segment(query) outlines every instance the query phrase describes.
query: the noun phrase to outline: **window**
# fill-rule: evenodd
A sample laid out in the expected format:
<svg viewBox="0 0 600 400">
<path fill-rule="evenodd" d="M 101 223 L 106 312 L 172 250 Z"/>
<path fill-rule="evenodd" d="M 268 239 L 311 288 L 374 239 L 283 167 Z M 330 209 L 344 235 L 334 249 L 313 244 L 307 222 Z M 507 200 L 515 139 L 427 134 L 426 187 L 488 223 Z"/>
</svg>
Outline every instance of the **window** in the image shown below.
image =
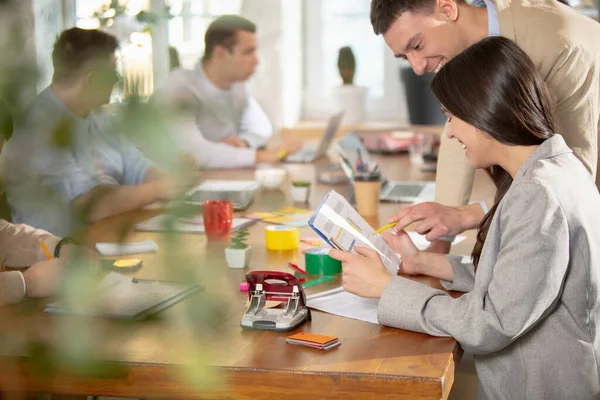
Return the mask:
<svg viewBox="0 0 600 400">
<path fill-rule="evenodd" d="M 374 35 L 370 21 L 370 0 L 306 0 L 305 19 L 305 75 L 306 83 L 304 96 L 303 113 L 305 119 L 322 119 L 334 111 L 331 92 L 332 88 L 342 83 L 337 66 L 338 50 L 344 46 L 350 46 L 353 50 L 357 64 L 354 84 L 368 87 L 367 120 L 406 120 L 406 114 L 401 84 L 399 78 L 399 67 L 405 63 L 396 59 L 386 45 L 382 37 Z"/>
<path fill-rule="evenodd" d="M 169 45 L 175 48 L 178 52 L 182 68 L 193 68 L 198 60 L 204 52 L 204 34 L 210 22 L 217 17 L 224 14 L 239 14 L 242 0 L 171 0 L 166 2 L 170 7 L 170 13 L 175 16 L 170 19 L 168 25 Z"/>
<path fill-rule="evenodd" d="M 204 32 L 212 20 L 221 14 L 238 14 L 243 0 L 77 0 L 75 4 L 76 26 L 88 29 L 102 28 L 118 37 L 121 45 L 118 54 L 118 68 L 124 79 L 121 88 L 113 92 L 113 101 L 119 101 L 134 93 L 144 97 L 150 96 L 154 89 L 154 81 L 160 81 L 165 78 L 171 65 L 165 67 L 153 65 L 157 58 L 153 56 L 153 52 L 160 52 L 162 56 L 158 57 L 159 61 L 170 59 L 166 43 L 176 52 L 182 68 L 192 68 L 204 51 Z M 145 29 L 147 25 L 136 20 L 136 15 L 143 11 L 149 11 L 156 16 L 167 17 L 166 30 L 156 26 L 152 31 L 153 38 Z M 165 14 L 164 10 L 168 10 L 168 18 Z"/>
</svg>

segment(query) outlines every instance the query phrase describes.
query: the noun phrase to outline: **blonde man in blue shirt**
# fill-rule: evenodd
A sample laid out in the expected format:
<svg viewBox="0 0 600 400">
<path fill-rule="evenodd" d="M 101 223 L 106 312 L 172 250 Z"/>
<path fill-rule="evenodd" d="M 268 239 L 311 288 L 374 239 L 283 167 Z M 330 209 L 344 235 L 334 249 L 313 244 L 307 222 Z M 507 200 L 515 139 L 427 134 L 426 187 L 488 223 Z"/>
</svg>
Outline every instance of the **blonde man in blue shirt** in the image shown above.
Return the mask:
<svg viewBox="0 0 600 400">
<path fill-rule="evenodd" d="M 175 197 L 181 191 L 174 181 L 167 177 L 118 132 L 108 116 L 97 111 L 98 107 L 109 102 L 113 87 L 118 80 L 114 53 L 118 46 L 116 38 L 101 31 L 73 28 L 63 32 L 55 43 L 53 54 L 54 75 L 52 85 L 41 92 L 27 110 L 22 122 L 18 124 L 12 138 L 5 145 L 0 159 L 13 219 L 17 223 L 24 223 L 50 232 L 55 235 L 66 236 L 88 223 Z"/>
</svg>

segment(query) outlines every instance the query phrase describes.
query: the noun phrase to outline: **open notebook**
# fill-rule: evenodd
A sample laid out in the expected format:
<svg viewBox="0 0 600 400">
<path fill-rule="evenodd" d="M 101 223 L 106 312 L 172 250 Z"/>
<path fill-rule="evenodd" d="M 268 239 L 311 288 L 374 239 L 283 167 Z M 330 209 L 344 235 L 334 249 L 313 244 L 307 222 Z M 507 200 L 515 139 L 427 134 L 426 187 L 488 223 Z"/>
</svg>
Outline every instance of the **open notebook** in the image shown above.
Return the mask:
<svg viewBox="0 0 600 400">
<path fill-rule="evenodd" d="M 70 298 L 46 305 L 45 311 L 52 314 L 71 315 L 114 318 L 134 320 L 141 320 L 166 308 L 180 301 L 185 297 L 201 289 L 200 285 L 187 284 L 161 281 L 144 280 L 128 277 L 111 271 L 93 290 L 78 298 Z"/>
</svg>

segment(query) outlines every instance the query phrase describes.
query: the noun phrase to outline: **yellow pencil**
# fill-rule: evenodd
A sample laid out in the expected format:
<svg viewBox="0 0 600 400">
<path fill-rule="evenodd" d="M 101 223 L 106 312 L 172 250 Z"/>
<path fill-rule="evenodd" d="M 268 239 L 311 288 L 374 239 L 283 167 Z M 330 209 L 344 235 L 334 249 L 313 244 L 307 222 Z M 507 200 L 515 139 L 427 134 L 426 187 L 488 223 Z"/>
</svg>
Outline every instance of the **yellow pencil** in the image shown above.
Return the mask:
<svg viewBox="0 0 600 400">
<path fill-rule="evenodd" d="M 37 237 L 39 243 L 42 249 L 49 260 L 53 258 L 52 257 L 50 253 L 44 243 L 40 238 L 41 237 Z"/>
<path fill-rule="evenodd" d="M 375 231 L 375 234 L 378 234 L 390 228 L 394 227 L 397 223 L 395 222 L 384 226 Z"/>
<path fill-rule="evenodd" d="M 277 155 L 277 159 L 280 160 L 284 159 L 288 154 L 288 151 L 286 150 L 281 150 Z"/>
</svg>

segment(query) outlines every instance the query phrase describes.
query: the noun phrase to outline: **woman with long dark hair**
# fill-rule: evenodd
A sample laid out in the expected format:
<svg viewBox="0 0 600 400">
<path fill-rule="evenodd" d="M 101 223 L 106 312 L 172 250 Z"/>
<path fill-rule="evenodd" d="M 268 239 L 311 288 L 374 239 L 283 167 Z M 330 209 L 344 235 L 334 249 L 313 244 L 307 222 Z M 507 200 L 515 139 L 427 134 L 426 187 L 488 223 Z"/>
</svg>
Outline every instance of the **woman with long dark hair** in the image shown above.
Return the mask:
<svg viewBox="0 0 600 400">
<path fill-rule="evenodd" d="M 431 86 L 449 119 L 448 136 L 460 141 L 472 166 L 487 169 L 497 186 L 496 202 L 480 225 L 471 263 L 463 263 L 462 258 L 418 251 L 404 231 L 385 235 L 385 239 L 402 257 L 400 272 L 406 274 L 425 274 L 440 278 L 447 289 L 468 292 L 455 300 L 445 292 L 387 273 L 377 253 L 365 247 L 355 247 L 357 254 L 332 250 L 329 255 L 343 262 L 343 281 L 345 290 L 364 297 L 380 297 L 378 319 L 381 324 L 435 335 L 453 337 L 474 356 L 480 384 L 480 398 L 499 399 L 590 399 L 600 397 L 600 333 L 598 328 L 600 317 L 600 196 L 588 172 L 556 132 L 552 98 L 542 78 L 529 58 L 516 44 L 506 38 L 490 37 L 470 47 L 447 63 L 434 78 Z"/>
</svg>

